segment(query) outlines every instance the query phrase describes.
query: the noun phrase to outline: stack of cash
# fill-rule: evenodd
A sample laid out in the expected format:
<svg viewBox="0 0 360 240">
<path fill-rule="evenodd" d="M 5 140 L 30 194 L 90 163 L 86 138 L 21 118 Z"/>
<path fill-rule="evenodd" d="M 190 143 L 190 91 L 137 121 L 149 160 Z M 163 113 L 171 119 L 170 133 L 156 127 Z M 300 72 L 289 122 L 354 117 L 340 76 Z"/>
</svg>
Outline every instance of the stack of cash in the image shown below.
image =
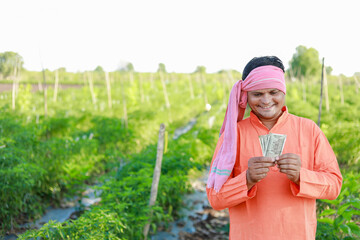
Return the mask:
<svg viewBox="0 0 360 240">
<path fill-rule="evenodd" d="M 262 150 L 263 156 L 268 157 L 276 157 L 281 155 L 285 144 L 286 136 L 286 135 L 270 133 L 268 134 L 259 136 L 260 141 Z"/>
</svg>

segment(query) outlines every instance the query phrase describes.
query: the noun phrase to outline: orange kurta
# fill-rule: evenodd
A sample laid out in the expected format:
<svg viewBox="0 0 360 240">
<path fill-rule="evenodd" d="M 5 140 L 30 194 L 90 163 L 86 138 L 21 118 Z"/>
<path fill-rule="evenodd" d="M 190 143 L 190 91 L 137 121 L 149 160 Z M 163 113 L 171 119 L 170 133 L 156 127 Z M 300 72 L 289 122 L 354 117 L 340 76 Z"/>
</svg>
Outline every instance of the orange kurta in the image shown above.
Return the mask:
<svg viewBox="0 0 360 240">
<path fill-rule="evenodd" d="M 316 199 L 336 199 L 341 190 L 342 178 L 335 155 L 324 134 L 313 121 L 293 115 L 288 113 L 285 106 L 282 115 L 270 131 L 260 122 L 256 115 L 251 112 L 250 117 L 238 122 L 238 141 L 236 162 L 231 175 L 218 193 L 213 189 L 207 189 L 207 196 L 212 207 L 217 210 L 229 208 L 230 220 L 230 239 L 255 240 L 294 240 L 315 239 L 317 222 L 316 213 Z M 301 157 L 300 183 L 297 185 L 289 180 L 286 175 L 278 171 L 278 167 L 271 167 L 266 177 L 249 190 L 247 189 L 246 178 L 247 163 L 251 157 L 262 156 L 259 136 L 271 133 L 287 135 L 283 153 L 295 153 Z M 215 157 L 223 141 L 223 134 L 218 141 L 214 155 Z"/>
</svg>

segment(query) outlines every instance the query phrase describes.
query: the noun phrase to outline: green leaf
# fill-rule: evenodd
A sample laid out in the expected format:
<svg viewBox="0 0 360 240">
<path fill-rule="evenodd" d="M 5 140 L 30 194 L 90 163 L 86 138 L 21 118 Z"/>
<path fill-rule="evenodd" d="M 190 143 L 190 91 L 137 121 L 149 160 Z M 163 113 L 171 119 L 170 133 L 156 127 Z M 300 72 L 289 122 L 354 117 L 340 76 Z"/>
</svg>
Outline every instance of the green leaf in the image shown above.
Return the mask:
<svg viewBox="0 0 360 240">
<path fill-rule="evenodd" d="M 319 216 L 323 216 L 335 214 L 337 211 L 334 209 L 328 209 L 324 210 L 320 215 L 319 213 Z"/>
<path fill-rule="evenodd" d="M 342 212 L 342 216 L 347 220 L 350 221 L 353 215 L 355 215 L 355 211 L 352 209 L 347 209 L 343 214 Z"/>
<path fill-rule="evenodd" d="M 340 228 L 343 232 L 349 234 L 352 238 L 352 232 L 350 227 L 345 224 L 342 224 L 339 226 Z"/>
<path fill-rule="evenodd" d="M 341 215 L 342 215 L 345 210 L 349 207 L 351 203 L 347 203 L 342 205 L 341 205 L 338 210 L 338 214 Z"/>
<path fill-rule="evenodd" d="M 353 233 L 357 236 L 359 236 L 360 238 L 360 228 L 357 224 L 353 222 L 350 222 L 346 224 L 350 227 L 350 228 L 352 232 Z"/>
<path fill-rule="evenodd" d="M 349 202 L 355 207 L 359 209 L 360 209 L 360 200 L 358 199 L 354 199 Z"/>
<path fill-rule="evenodd" d="M 335 228 L 338 228 L 340 224 L 342 224 L 344 220 L 345 220 L 343 216 L 339 215 L 341 216 L 337 216 L 339 217 L 335 218 L 334 223 Z"/>
<path fill-rule="evenodd" d="M 331 224 L 332 226 L 334 224 L 334 220 L 329 218 L 322 218 L 318 219 L 318 222 Z"/>
</svg>

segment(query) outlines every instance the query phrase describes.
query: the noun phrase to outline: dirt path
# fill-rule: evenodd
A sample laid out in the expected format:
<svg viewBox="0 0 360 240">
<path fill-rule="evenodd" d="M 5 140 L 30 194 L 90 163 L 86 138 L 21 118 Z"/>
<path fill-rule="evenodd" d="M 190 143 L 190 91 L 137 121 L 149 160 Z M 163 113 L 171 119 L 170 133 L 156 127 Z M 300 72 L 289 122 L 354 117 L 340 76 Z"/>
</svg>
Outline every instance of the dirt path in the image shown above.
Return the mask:
<svg viewBox="0 0 360 240">
<path fill-rule="evenodd" d="M 213 210 L 209 204 L 207 198 L 206 192 L 207 170 L 203 177 L 191 181 L 194 192 L 188 195 L 184 196 L 184 207 L 180 211 L 181 218 L 170 224 L 170 228 L 161 230 L 151 237 L 152 240 L 206 240 L 210 239 L 215 240 L 228 240 L 228 229 L 229 217 L 227 210 L 217 211 Z"/>
<path fill-rule="evenodd" d="M 12 84 L 8 83 L 0 83 L 0 92 L 11 91 L 12 89 Z M 60 84 L 59 87 L 59 89 L 76 88 L 80 88 L 84 86 L 85 85 L 73 84 Z M 37 84 L 31 84 L 32 87 L 31 90 L 33 92 L 39 91 L 39 85 Z M 46 85 L 49 87 L 53 87 L 53 85 Z M 22 84 L 20 85 L 25 85 L 23 84 Z"/>
</svg>

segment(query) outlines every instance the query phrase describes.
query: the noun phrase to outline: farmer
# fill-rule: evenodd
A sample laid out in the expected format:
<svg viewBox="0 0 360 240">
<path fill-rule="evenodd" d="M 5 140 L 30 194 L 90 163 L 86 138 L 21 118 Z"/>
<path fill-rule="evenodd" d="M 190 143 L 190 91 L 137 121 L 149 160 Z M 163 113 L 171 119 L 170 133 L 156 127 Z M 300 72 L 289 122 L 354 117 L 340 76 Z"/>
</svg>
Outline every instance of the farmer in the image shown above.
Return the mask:
<svg viewBox="0 0 360 240">
<path fill-rule="evenodd" d="M 279 58 L 272 56 L 253 58 L 244 69 L 242 79 L 235 84 L 232 89 L 225 117 L 213 158 L 207 186 L 207 194 L 209 202 L 214 209 L 219 210 L 228 208 L 230 216 L 230 239 L 270 240 L 275 239 L 294 240 L 315 239 L 317 222 L 316 213 L 316 199 L 336 199 L 341 190 L 342 178 L 335 155 L 324 134 L 313 121 L 290 114 L 285 104 L 286 86 L 284 76 L 284 66 Z M 273 134 L 287 138 L 279 155 L 271 157 L 264 157 L 261 143 L 258 137 Z M 252 110 L 249 118 L 243 119 L 247 103 Z"/>
</svg>

